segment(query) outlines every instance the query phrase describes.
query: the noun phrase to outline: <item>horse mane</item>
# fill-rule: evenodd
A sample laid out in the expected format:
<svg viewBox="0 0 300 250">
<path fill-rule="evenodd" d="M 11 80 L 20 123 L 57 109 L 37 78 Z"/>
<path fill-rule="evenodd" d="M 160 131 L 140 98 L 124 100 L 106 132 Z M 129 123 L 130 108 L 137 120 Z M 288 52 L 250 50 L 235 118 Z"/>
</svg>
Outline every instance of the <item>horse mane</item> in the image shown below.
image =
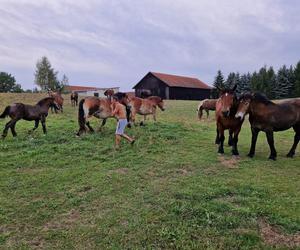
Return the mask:
<svg viewBox="0 0 300 250">
<path fill-rule="evenodd" d="M 253 93 L 250 92 L 242 94 L 240 98 L 238 99 L 250 99 L 254 101 L 256 101 L 260 103 L 262 103 L 266 105 L 271 105 L 275 104 L 264 95 L 264 94 L 257 92 Z"/>
<path fill-rule="evenodd" d="M 43 105 L 49 101 L 50 99 L 53 100 L 55 99 L 52 97 L 47 97 L 42 99 L 35 105 L 43 106 L 41 105 Z"/>
<path fill-rule="evenodd" d="M 114 94 L 113 97 L 114 98 L 118 98 L 116 99 L 120 100 L 125 97 L 127 96 L 127 94 L 123 92 L 118 92 Z"/>
</svg>

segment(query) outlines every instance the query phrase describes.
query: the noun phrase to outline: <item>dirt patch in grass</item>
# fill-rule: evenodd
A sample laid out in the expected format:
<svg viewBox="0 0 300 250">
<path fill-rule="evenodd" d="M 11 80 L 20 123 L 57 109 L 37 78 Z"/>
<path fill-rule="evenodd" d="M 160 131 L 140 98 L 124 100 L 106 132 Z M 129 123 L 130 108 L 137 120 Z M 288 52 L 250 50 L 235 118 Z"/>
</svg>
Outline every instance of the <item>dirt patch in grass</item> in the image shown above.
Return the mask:
<svg viewBox="0 0 300 250">
<path fill-rule="evenodd" d="M 114 173 L 120 174 L 124 175 L 128 173 L 129 169 L 127 168 L 120 168 L 112 170 L 111 171 L 110 169 L 109 174 Z"/>
<path fill-rule="evenodd" d="M 238 166 L 239 160 L 240 158 L 236 156 L 232 156 L 232 157 L 227 159 L 222 155 L 218 157 L 218 159 L 221 164 L 222 165 L 227 168 L 231 169 L 235 169 L 239 168 L 239 164 Z"/>
<path fill-rule="evenodd" d="M 31 249 L 43 249 L 45 244 L 45 240 L 44 239 L 40 237 L 37 237 L 33 239 L 29 241 L 28 240 L 28 245 L 29 245 Z"/>
<path fill-rule="evenodd" d="M 259 218 L 258 221 L 259 231 L 262 238 L 265 243 L 272 246 L 276 246 L 295 247 L 299 247 L 300 245 L 300 232 L 297 233 L 292 235 L 287 235 L 281 232 L 280 228 L 276 226 L 271 225 L 263 218 Z"/>
</svg>

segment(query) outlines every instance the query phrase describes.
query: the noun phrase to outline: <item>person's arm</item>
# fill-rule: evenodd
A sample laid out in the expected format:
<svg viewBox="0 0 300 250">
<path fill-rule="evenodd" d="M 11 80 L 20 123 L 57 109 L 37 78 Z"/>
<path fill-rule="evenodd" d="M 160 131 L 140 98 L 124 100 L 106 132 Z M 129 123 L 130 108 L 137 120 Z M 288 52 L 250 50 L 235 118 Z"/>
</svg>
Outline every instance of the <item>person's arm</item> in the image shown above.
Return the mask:
<svg viewBox="0 0 300 250">
<path fill-rule="evenodd" d="M 118 112 L 118 105 L 114 105 L 116 106 L 114 107 L 112 112 L 112 116 L 115 116 Z"/>
</svg>

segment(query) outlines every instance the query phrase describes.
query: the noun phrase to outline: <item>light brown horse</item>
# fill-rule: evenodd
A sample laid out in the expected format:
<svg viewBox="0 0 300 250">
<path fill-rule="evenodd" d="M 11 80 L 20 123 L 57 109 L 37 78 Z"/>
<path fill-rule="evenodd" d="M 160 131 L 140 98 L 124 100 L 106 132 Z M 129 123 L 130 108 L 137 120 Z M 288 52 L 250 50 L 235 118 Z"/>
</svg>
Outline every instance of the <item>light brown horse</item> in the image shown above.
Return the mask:
<svg viewBox="0 0 300 250">
<path fill-rule="evenodd" d="M 57 103 L 58 106 L 60 111 L 63 113 L 63 106 L 64 98 L 62 96 L 60 91 L 55 92 L 51 90 L 48 90 L 48 94 L 49 96 L 54 98 L 56 103 Z M 56 114 L 58 109 L 57 109 L 53 107 L 51 107 L 51 111 L 53 114 L 53 108 Z"/>
<path fill-rule="evenodd" d="M 163 111 L 165 110 L 164 106 L 164 102 L 162 98 L 158 96 L 151 96 L 145 99 L 144 99 L 137 97 L 133 97 L 129 98 L 129 103 L 131 107 L 131 122 L 135 124 L 136 113 L 144 116 L 144 122 L 146 121 L 146 117 L 147 115 L 151 115 L 153 116 L 153 120 L 156 121 L 156 108 L 158 107 Z M 145 123 L 141 122 L 140 124 L 141 126 Z"/>
<path fill-rule="evenodd" d="M 298 144 L 300 139 L 300 99 L 293 99 L 281 102 L 277 104 L 273 103 L 261 94 L 257 93 L 246 93 L 240 97 L 238 109 L 236 113 L 236 118 L 244 119 L 245 115 L 249 112 L 249 121 L 251 125 L 252 136 L 251 147 L 248 156 L 253 157 L 255 153 L 255 150 L 257 138 L 260 131 L 265 131 L 267 139 L 270 149 L 270 154 L 269 159 L 276 160 L 277 154 L 274 144 L 274 140 L 273 135 L 274 132 L 283 131 L 293 127 L 294 131 L 295 131 L 294 142 L 287 156 L 288 157 L 293 157 Z"/>
<path fill-rule="evenodd" d="M 79 102 L 78 119 L 79 126 L 79 130 L 76 136 L 80 136 L 82 133 L 86 132 L 86 126 L 92 132 L 94 132 L 94 130 L 91 126 L 89 122 L 90 117 L 95 117 L 99 119 L 102 119 L 102 123 L 100 129 L 105 125 L 107 119 L 113 117 L 112 114 L 112 110 L 111 105 L 112 103 L 110 99 L 106 98 L 90 97 L 86 97 Z M 130 112 L 129 102 L 127 94 L 119 92 L 113 95 L 113 96 L 117 98 L 119 102 L 126 106 L 127 118 L 127 120 L 129 120 Z"/>
<path fill-rule="evenodd" d="M 199 103 L 197 111 L 199 120 L 201 120 L 201 119 L 203 115 L 203 110 L 205 110 L 207 114 L 207 119 L 209 116 L 209 112 L 210 110 L 213 111 L 216 109 L 216 105 L 217 99 L 205 99 L 201 101 L 199 102 L 201 103 Z"/>
<path fill-rule="evenodd" d="M 0 116 L 0 118 L 4 118 L 8 115 L 11 119 L 5 126 L 3 131 L 2 138 L 5 138 L 9 129 L 11 129 L 12 134 L 14 137 L 18 135 L 15 130 L 15 126 L 18 121 L 22 119 L 29 121 L 35 121 L 35 126 L 30 132 L 38 128 L 39 122 L 41 121 L 43 129 L 44 134 L 46 134 L 46 118 L 48 114 L 49 107 L 53 106 L 57 109 L 59 109 L 53 97 L 48 97 L 41 100 L 35 105 L 29 105 L 21 103 L 15 103 L 6 107 L 4 111 Z"/>
<path fill-rule="evenodd" d="M 236 84 L 233 89 L 219 89 L 221 95 L 216 104 L 216 119 L 217 131 L 216 144 L 219 144 L 218 153 L 224 154 L 224 139 L 225 141 L 224 130 L 229 130 L 230 138 L 233 135 L 232 141 L 229 137 L 229 145 L 232 145 L 232 155 L 240 155 L 237 148 L 238 138 L 244 119 L 240 119 L 235 117 L 237 108 L 238 106 L 238 102 L 235 94 L 235 90 L 237 86 Z"/>
</svg>

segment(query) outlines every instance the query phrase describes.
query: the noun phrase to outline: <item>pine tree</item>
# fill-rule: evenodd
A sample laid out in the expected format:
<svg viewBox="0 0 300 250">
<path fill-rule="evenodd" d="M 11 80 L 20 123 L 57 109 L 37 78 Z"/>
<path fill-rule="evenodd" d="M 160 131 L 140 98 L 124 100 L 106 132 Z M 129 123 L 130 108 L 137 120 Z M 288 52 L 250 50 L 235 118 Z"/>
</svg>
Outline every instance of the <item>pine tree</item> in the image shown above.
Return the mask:
<svg viewBox="0 0 300 250">
<path fill-rule="evenodd" d="M 218 70 L 218 71 L 213 84 L 214 88 L 212 92 L 212 94 L 213 98 L 217 98 L 218 96 L 218 89 L 223 89 L 225 87 L 224 78 L 223 74 L 222 74 L 221 70 Z"/>
<path fill-rule="evenodd" d="M 293 96 L 298 97 L 300 97 L 300 61 L 299 61 L 296 66 L 294 70 L 295 82 L 294 87 L 295 85 L 294 89 L 295 87 L 295 95 Z"/>
<path fill-rule="evenodd" d="M 229 89 L 234 87 L 236 83 L 236 74 L 234 72 L 230 72 L 228 76 L 225 84 L 225 87 Z"/>
<path fill-rule="evenodd" d="M 249 72 L 246 74 L 241 75 L 239 83 L 240 83 L 239 86 L 239 91 L 241 94 L 247 92 L 251 91 L 251 76 Z"/>
<path fill-rule="evenodd" d="M 59 82 L 57 78 L 57 76 L 58 72 L 53 69 L 50 62 L 47 57 L 44 56 L 38 61 L 36 65 L 35 80 L 35 84 L 39 86 L 42 90 L 52 89 L 53 90 L 57 89 L 59 86 Z"/>
<path fill-rule="evenodd" d="M 292 64 L 288 70 L 288 74 L 289 88 L 289 92 L 288 97 L 292 98 L 293 97 L 295 96 L 295 85 L 296 79 L 295 75 L 294 66 L 293 68 Z"/>
<path fill-rule="evenodd" d="M 275 97 L 276 99 L 280 99 L 287 98 L 289 95 L 291 87 L 291 85 L 289 81 L 289 71 L 285 65 L 279 69 L 277 74 L 276 81 L 276 85 L 274 91 Z"/>
<path fill-rule="evenodd" d="M 267 71 L 267 83 L 266 90 L 265 94 L 271 99 L 273 99 L 274 98 L 272 89 L 275 87 L 276 83 L 276 75 L 274 70 L 273 67 L 269 67 L 269 69 Z"/>
</svg>

